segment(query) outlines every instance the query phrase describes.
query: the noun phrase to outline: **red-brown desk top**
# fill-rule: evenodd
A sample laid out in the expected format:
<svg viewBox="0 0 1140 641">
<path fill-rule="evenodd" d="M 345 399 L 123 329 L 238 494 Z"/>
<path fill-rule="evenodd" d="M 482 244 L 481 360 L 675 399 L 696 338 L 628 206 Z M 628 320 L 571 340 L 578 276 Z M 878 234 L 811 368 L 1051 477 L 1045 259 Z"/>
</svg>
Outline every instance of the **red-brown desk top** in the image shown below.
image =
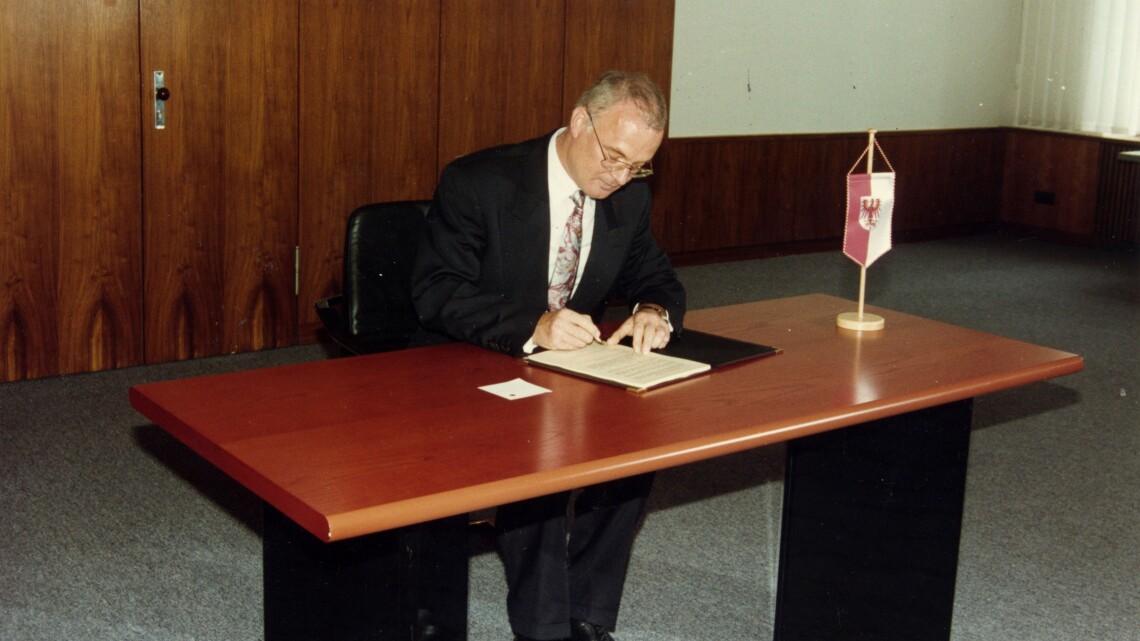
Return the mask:
<svg viewBox="0 0 1140 641">
<path fill-rule="evenodd" d="M 1079 356 L 870 306 L 866 310 L 886 317 L 885 330 L 861 333 L 836 328 L 836 314 L 854 310 L 856 304 L 820 294 L 690 312 L 685 326 L 783 348 L 783 354 L 730 367 L 641 394 L 529 366 L 517 359 L 460 343 L 136 386 L 129 393 L 136 409 L 324 541 L 339 540 L 712 457 L 967 398 L 1079 371 L 1084 365 Z M 477 387 L 522 378 L 554 392 L 524 399 L 504 400 Z"/>
</svg>

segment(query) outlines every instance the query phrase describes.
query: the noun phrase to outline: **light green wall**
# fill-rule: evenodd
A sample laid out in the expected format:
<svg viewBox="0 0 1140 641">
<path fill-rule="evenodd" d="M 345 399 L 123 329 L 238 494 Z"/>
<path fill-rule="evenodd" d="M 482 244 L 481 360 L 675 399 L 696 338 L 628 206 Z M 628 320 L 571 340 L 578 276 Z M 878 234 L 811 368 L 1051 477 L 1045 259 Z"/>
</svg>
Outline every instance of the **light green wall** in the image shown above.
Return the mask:
<svg viewBox="0 0 1140 641">
<path fill-rule="evenodd" d="M 1021 35 L 1022 0 L 676 0 L 670 137 L 862 131 L 872 127 L 884 131 L 1013 125 L 1017 60 Z"/>
</svg>

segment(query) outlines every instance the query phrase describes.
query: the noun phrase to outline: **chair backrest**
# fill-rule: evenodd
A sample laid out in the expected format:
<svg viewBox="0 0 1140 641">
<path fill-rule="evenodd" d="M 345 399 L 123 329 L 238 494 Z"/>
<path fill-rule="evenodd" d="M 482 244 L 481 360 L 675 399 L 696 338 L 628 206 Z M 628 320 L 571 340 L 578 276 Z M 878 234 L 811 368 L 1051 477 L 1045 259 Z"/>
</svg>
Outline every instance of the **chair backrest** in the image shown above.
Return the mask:
<svg viewBox="0 0 1140 641">
<path fill-rule="evenodd" d="M 364 205 L 350 215 L 346 228 L 343 303 L 347 332 L 370 342 L 395 343 L 406 342 L 417 330 L 418 324 L 411 298 L 411 274 L 430 201 L 402 201 Z"/>
</svg>

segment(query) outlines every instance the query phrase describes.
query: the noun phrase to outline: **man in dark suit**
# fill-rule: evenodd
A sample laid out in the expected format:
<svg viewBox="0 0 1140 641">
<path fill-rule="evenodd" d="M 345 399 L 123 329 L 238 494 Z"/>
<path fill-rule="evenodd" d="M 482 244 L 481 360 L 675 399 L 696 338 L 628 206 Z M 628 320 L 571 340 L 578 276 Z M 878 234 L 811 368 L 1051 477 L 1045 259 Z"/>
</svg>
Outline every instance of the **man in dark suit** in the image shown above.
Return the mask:
<svg viewBox="0 0 1140 641">
<path fill-rule="evenodd" d="M 430 210 L 413 277 L 413 302 L 425 330 L 517 356 L 539 349 L 578 349 L 602 337 L 597 325 L 610 299 L 627 300 L 632 313 L 605 342 L 614 343 L 628 336 L 640 352 L 663 347 L 681 326 L 685 309 L 684 289 L 650 232 L 650 191 L 638 178 L 651 174 L 650 161 L 663 139 L 667 114 L 663 92 L 642 73 L 609 72 L 581 96 L 565 128 L 535 140 L 485 150 L 456 160 L 444 169 Z M 634 535 L 652 483 L 652 475 L 643 475 L 500 507 L 496 516 L 499 546 L 509 584 L 508 609 L 516 639 L 611 640 Z M 574 517 L 567 518 L 572 498 Z"/>
</svg>

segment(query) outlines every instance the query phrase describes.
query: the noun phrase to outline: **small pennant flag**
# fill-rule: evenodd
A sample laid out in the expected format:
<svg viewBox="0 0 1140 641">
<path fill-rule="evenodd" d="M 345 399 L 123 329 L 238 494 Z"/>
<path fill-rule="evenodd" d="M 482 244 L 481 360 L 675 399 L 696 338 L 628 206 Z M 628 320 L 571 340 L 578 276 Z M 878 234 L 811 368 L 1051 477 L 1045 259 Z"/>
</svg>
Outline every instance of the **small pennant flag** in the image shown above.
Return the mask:
<svg viewBox="0 0 1140 641">
<path fill-rule="evenodd" d="M 891 249 L 891 222 L 893 207 L 895 175 L 895 173 L 848 174 L 848 187 L 847 210 L 843 247 L 843 253 L 863 267 L 868 267 L 878 258 Z"/>
</svg>

